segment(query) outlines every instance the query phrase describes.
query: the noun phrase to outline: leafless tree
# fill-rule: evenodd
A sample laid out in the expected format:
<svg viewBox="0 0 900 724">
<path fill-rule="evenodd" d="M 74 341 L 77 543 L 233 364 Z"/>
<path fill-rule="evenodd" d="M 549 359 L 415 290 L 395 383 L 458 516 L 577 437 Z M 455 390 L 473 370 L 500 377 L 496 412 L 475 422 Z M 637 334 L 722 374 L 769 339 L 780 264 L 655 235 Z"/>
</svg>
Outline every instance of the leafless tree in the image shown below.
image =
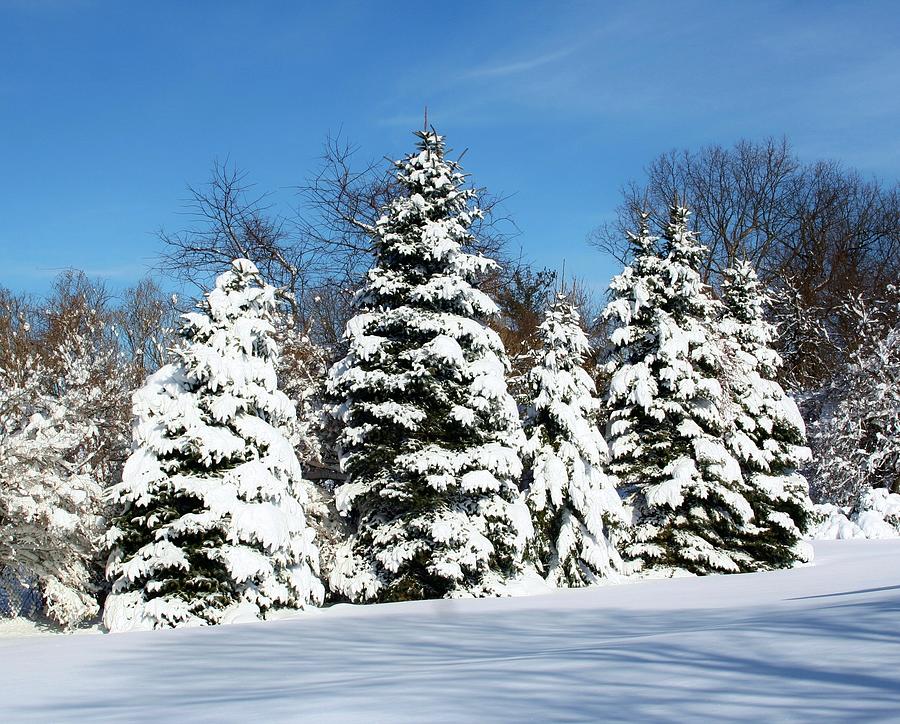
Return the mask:
<svg viewBox="0 0 900 724">
<path fill-rule="evenodd" d="M 173 341 L 173 336 L 179 325 L 174 295 L 167 295 L 153 278 L 147 277 L 123 292 L 113 312 L 112 317 L 126 355 L 141 380 L 168 361 L 167 351 Z"/>
<path fill-rule="evenodd" d="M 45 298 L 17 296 L 6 291 L 0 292 L 0 328 L 3 332 L 3 340 L 0 344 L 0 367 L 12 380 L 40 382 L 33 392 L 53 398 L 89 400 L 89 409 L 75 411 L 85 419 L 93 421 L 90 463 L 102 479 L 116 474 L 126 452 L 131 415 L 129 393 L 135 384 L 137 377 L 121 346 L 115 323 L 114 297 L 105 285 L 77 270 L 67 270 L 60 275 Z"/>
<path fill-rule="evenodd" d="M 268 203 L 269 195 L 255 193 L 245 174 L 229 164 L 215 162 L 209 182 L 203 186 L 190 186 L 185 214 L 192 222 L 187 228 L 176 232 L 160 231 L 159 235 L 167 250 L 161 259 L 163 269 L 201 289 L 236 258 L 250 258 L 270 282 L 290 292 L 285 298 L 293 317 L 299 321 L 303 316 L 298 300 L 320 252 L 309 245 L 304 237 L 290 234 L 290 228 L 284 219 L 275 214 Z"/>
</svg>

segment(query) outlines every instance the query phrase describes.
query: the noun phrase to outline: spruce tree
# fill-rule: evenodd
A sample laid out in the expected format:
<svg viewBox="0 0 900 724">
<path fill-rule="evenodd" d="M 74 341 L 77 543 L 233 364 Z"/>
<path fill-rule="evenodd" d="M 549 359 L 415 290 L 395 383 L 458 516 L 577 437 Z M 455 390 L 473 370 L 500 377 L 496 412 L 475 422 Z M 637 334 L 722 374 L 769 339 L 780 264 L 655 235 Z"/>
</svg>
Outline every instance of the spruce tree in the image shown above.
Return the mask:
<svg viewBox="0 0 900 724">
<path fill-rule="evenodd" d="M 525 422 L 527 441 L 523 451 L 523 461 L 530 484 L 527 500 L 535 525 L 533 555 L 544 577 L 554 585 L 573 587 L 590 585 L 604 578 L 616 578 L 625 568 L 615 544 L 616 536 L 627 523 L 624 507 L 616 489 L 616 480 L 603 470 L 609 461 L 608 447 L 598 427 L 599 402 L 593 380 L 582 366 L 590 350 L 577 308 L 562 295 L 558 295 L 539 327 L 540 347 L 535 351 L 538 362 L 527 374 L 528 388 L 532 397 Z"/>
<path fill-rule="evenodd" d="M 610 470 L 621 479 L 621 491 L 633 509 L 634 529 L 625 553 L 641 561 L 645 569 L 664 575 L 684 571 L 698 574 L 744 571 L 750 559 L 741 544 L 743 532 L 753 517 L 744 489 L 740 466 L 724 442 L 728 427 L 722 386 L 722 361 L 715 333 L 716 307 L 698 273 L 705 251 L 688 227 L 688 209 L 673 205 L 661 251 L 645 226 L 631 241 L 635 261 L 611 282 L 611 300 L 603 315 L 614 328 L 610 338 L 609 441 L 613 463 Z"/>
<path fill-rule="evenodd" d="M 263 283 L 254 264 L 241 258 L 216 280 L 215 286 L 198 305 L 198 311 L 184 315 L 180 344 L 173 351 L 173 361 L 151 376 L 134 395 L 134 451 L 124 467 L 122 482 L 109 490 L 116 514 L 106 540 L 113 549 L 106 571 L 113 585 L 105 606 L 104 621 L 109 630 L 203 625 L 263 617 L 269 609 L 302 607 L 322 601 L 323 588 L 317 577 L 318 550 L 303 510 L 308 491 L 287 435 L 295 413 L 294 406 L 278 388 L 276 376 L 277 347 L 274 342 L 272 320 L 276 312 L 276 289 Z"/>
<path fill-rule="evenodd" d="M 811 548 L 802 540 L 812 512 L 807 481 L 798 470 L 811 458 L 806 442 L 804 422 L 795 403 L 776 380 L 781 364 L 781 358 L 771 347 L 775 329 L 765 319 L 764 310 L 766 299 L 752 264 L 744 261 L 725 271 L 722 288 L 724 312 L 720 327 L 728 364 L 726 370 L 727 389 L 734 407 L 734 425 L 728 438 L 729 446 L 739 461 L 747 487 L 746 496 L 754 512 L 753 523 L 746 535 L 746 549 L 752 560 L 750 564 L 756 570 L 787 567 L 811 558 Z"/>
<path fill-rule="evenodd" d="M 465 251 L 474 241 L 469 227 L 481 212 L 458 164 L 446 158 L 443 138 L 432 131 L 417 132 L 417 151 L 395 164 L 401 194 L 385 208 L 374 229 L 375 263 L 356 299 L 358 312 L 347 325 L 348 355 L 331 370 L 329 388 L 335 403 L 331 411 L 344 425 L 339 437 L 343 468 L 350 480 L 336 491 L 337 508 L 348 517 L 354 533 L 340 549 L 330 580 L 333 589 L 354 601 L 384 601 L 496 594 L 506 578 L 516 574 L 532 525 L 516 484 L 522 470 L 518 450 L 523 438 L 516 405 L 507 390 L 504 374 L 508 367 L 502 341 L 484 322 L 497 312 L 494 302 L 475 286 L 480 276 L 497 266 L 492 260 Z"/>
</svg>

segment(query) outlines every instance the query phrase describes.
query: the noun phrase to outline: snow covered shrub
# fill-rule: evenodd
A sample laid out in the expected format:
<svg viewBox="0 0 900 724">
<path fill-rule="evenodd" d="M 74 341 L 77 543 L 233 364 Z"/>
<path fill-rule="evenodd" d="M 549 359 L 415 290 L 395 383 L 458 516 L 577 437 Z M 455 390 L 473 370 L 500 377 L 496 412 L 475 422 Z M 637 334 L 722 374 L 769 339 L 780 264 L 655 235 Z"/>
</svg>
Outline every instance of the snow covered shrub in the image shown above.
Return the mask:
<svg viewBox="0 0 900 724">
<path fill-rule="evenodd" d="M 31 312 L 34 323 L 4 317 L 0 377 L 0 561 L 9 600 L 23 593 L 22 585 L 39 591 L 43 614 L 64 626 L 75 626 L 96 614 L 100 570 L 97 540 L 101 532 L 102 490 L 99 482 L 114 474 L 124 446 L 123 429 L 128 430 L 122 402 L 127 396 L 128 377 L 122 354 L 107 322 L 88 302 L 87 289 L 62 282 L 58 289 L 59 299 Z"/>
<path fill-rule="evenodd" d="M 843 507 L 828 503 L 814 506 L 812 539 L 896 538 L 900 537 L 900 494 L 890 492 L 884 488 L 862 490 L 854 505 Z"/>
<path fill-rule="evenodd" d="M 812 476 L 814 499 L 846 506 L 869 489 L 883 488 L 900 494 L 900 326 L 896 326 L 868 349 L 855 354 L 855 361 L 838 375 L 829 390 L 830 404 L 826 406 L 823 418 L 818 422 L 813 439 L 816 461 Z"/>
<path fill-rule="evenodd" d="M 698 274 L 705 250 L 687 227 L 688 210 L 673 206 L 661 254 L 645 223 L 639 234 L 631 236 L 634 262 L 611 282 L 611 298 L 604 315 L 612 327 L 608 368 L 611 376 L 607 400 L 610 416 L 608 436 L 612 458 L 611 471 L 621 479 L 621 490 L 634 512 L 634 530 L 625 554 L 642 561 L 644 569 L 665 575 L 681 570 L 699 574 L 751 570 L 753 562 L 743 544 L 744 535 L 754 516 L 738 461 L 725 442 L 730 430 L 728 401 L 719 381 L 723 378 L 722 354 L 714 328 L 718 309 Z"/>
<path fill-rule="evenodd" d="M 625 510 L 616 488 L 616 480 L 603 470 L 609 461 L 608 447 L 597 425 L 600 402 L 597 398 L 594 383 L 582 366 L 590 348 L 577 311 L 561 294 L 547 312 L 539 328 L 541 346 L 537 351 L 538 364 L 531 369 L 526 378 L 531 398 L 525 424 L 527 441 L 522 454 L 529 486 L 527 500 L 535 525 L 534 556 L 541 572 L 548 581 L 559 586 L 585 586 L 604 578 L 616 578 L 625 568 L 615 543 L 617 532 L 627 524 Z"/>
<path fill-rule="evenodd" d="M 43 373 L 38 363 L 24 386 L 13 384 L 0 370 L 0 565 L 6 571 L 7 597 L 17 596 L 16 589 L 23 581 L 34 581 L 41 591 L 44 614 L 65 626 L 73 626 L 97 614 L 93 573 L 95 542 L 100 530 L 101 487 L 94 477 L 90 462 L 94 432 L 86 421 L 71 408 L 34 387 Z"/>
<path fill-rule="evenodd" d="M 349 518 L 354 534 L 341 548 L 330 585 L 352 601 L 381 601 L 495 594 L 506 578 L 518 573 L 524 546 L 531 533 L 530 516 L 516 486 L 521 470 L 518 448 L 523 438 L 516 405 L 508 393 L 504 375 L 508 365 L 501 339 L 484 322 L 497 311 L 494 302 L 475 287 L 478 277 L 494 267 L 496 262 L 462 249 L 472 239 L 469 227 L 480 214 L 458 164 L 445 158 L 444 139 L 432 131 L 417 132 L 418 150 L 395 165 L 402 194 L 389 204 L 375 226 L 374 241 L 377 259 L 356 299 L 358 312 L 347 325 L 348 355 L 330 370 L 331 413 L 343 423 L 339 441 L 348 482 L 336 490 L 338 509 Z"/>
<path fill-rule="evenodd" d="M 284 314 L 279 314 L 276 320 L 275 339 L 279 349 L 277 372 L 280 389 L 296 404 L 297 411 L 292 427 L 291 442 L 305 470 L 307 463 L 320 464 L 323 454 L 320 436 L 323 390 L 328 368 L 325 351 L 310 338 L 308 331 Z"/>
<path fill-rule="evenodd" d="M 900 493 L 893 493 L 884 488 L 863 490 L 860 495 L 852 512 L 854 518 L 866 533 L 868 538 L 900 537 Z M 882 529 L 882 534 L 874 534 L 877 529 Z M 882 528 L 882 522 L 886 527 Z"/>
<path fill-rule="evenodd" d="M 273 339 L 276 289 L 262 281 L 254 264 L 239 258 L 198 305 L 198 311 L 184 315 L 181 343 L 173 350 L 174 361 L 153 374 L 134 395 L 134 451 L 126 463 L 121 482 L 109 491 L 117 512 L 105 539 L 112 550 L 106 571 L 113 585 L 104 610 L 104 623 L 110 631 L 212 624 L 263 617 L 270 609 L 300 607 L 321 602 L 324 590 L 318 578 L 318 550 L 304 510 L 309 484 L 302 480 L 299 464 L 288 438 L 295 414 L 294 406 L 276 385 L 277 346 Z"/>
<path fill-rule="evenodd" d="M 850 506 L 840 506 L 829 503 L 813 504 L 813 511 L 811 516 L 808 536 L 812 540 L 828 540 L 865 539 L 866 535 L 857 524 L 850 520 Z"/>
<path fill-rule="evenodd" d="M 729 447 L 739 462 L 746 486 L 745 496 L 753 509 L 753 519 L 746 531 L 746 549 L 752 560 L 749 564 L 754 569 L 787 567 L 810 558 L 812 552 L 803 539 L 811 511 L 807 481 L 798 470 L 811 458 L 805 443 L 805 426 L 797 406 L 776 380 L 781 368 L 781 359 L 771 346 L 775 330 L 764 318 L 765 296 L 752 266 L 747 261 L 725 271 L 723 286 L 724 313 L 719 327 L 726 356 L 726 390 L 731 398 L 733 419 L 727 437 Z"/>
</svg>

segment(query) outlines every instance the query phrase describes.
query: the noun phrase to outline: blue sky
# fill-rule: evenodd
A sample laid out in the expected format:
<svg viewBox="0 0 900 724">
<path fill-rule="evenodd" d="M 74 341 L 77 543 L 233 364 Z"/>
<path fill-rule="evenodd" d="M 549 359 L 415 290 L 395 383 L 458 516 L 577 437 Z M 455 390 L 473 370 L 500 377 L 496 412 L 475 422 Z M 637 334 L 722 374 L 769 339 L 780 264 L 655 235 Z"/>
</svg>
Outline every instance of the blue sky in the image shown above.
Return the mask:
<svg viewBox="0 0 900 724">
<path fill-rule="evenodd" d="M 668 149 L 787 134 L 801 158 L 833 158 L 894 183 L 900 174 L 900 6 L 895 2 L 535 2 L 369 3 L 105 2 L 86 0 L 0 0 L 0 286 L 41 293 L 58 270 L 71 265 L 106 278 L 115 288 L 133 282 L 153 266 L 159 247 L 154 230 L 182 228 L 185 185 L 203 183 L 214 159 L 230 158 L 285 207 L 293 202 L 292 188 L 314 167 L 326 134 L 340 132 L 370 156 L 398 156 L 407 151 L 427 103 L 430 119 L 456 149 L 469 148 L 464 164 L 480 185 L 511 196 L 505 205 L 522 232 L 516 242 L 536 262 L 557 268 L 562 261 L 601 288 L 614 266 L 584 242 L 589 231 L 613 213 L 621 187 L 658 154 Z"/>
</svg>

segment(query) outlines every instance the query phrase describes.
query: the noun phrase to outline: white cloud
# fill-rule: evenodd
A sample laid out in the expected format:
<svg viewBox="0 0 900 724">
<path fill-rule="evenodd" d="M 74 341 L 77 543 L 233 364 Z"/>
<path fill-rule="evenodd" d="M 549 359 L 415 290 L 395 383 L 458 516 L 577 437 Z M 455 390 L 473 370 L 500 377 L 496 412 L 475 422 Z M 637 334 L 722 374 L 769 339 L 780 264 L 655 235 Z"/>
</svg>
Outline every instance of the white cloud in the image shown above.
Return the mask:
<svg viewBox="0 0 900 724">
<path fill-rule="evenodd" d="M 465 77 L 497 77 L 508 76 L 532 70 L 569 56 L 576 51 L 578 47 L 569 47 L 563 49 L 526 59 L 510 62 L 483 66 L 469 70 L 462 75 Z"/>
</svg>

